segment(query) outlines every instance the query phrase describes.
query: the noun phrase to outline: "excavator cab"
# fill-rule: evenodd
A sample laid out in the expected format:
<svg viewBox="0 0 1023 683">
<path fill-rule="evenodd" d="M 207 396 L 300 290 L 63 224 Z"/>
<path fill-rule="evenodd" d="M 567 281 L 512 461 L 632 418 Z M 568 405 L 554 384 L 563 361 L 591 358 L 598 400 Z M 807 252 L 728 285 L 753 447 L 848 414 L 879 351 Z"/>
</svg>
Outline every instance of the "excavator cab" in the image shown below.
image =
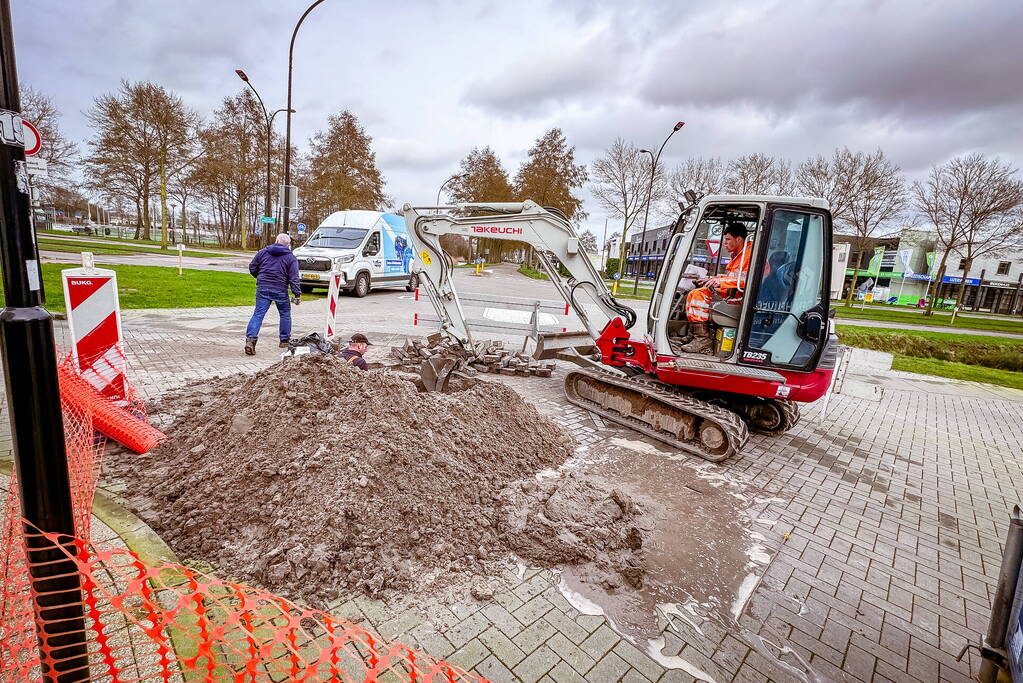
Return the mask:
<svg viewBox="0 0 1023 683">
<path fill-rule="evenodd" d="M 831 265 L 831 218 L 825 201 L 801 198 L 717 195 L 701 199 L 692 216 L 680 215 L 669 243 L 667 259 L 658 277 L 647 320 L 657 368 L 673 358 L 672 369 L 707 368 L 709 363 L 800 373 L 814 372 L 828 342 L 828 294 Z M 699 313 L 686 303 L 705 277 L 726 275 L 727 264 L 738 260 L 746 264 L 731 290 L 711 290 L 709 320 L 714 340 L 713 353 L 698 355 L 680 352 L 679 338 L 684 338 Z M 728 226 L 740 226 L 746 234 L 741 250 L 729 254 L 723 247 Z M 787 396 L 799 388 L 799 383 L 787 381 L 782 392 Z"/>
</svg>

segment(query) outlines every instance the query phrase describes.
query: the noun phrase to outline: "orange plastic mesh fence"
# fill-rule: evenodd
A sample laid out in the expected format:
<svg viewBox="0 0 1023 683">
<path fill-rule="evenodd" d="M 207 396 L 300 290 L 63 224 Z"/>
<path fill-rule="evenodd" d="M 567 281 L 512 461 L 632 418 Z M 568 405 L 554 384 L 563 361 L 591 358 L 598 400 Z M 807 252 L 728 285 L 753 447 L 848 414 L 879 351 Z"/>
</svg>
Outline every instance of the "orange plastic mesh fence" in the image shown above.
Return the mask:
<svg viewBox="0 0 1023 683">
<path fill-rule="evenodd" d="M 143 439 L 153 436 L 137 425 L 147 426 L 143 404 L 130 386 L 127 401 L 116 404 L 104 397 L 101 402 L 83 392 L 70 359 L 64 359 L 60 373 L 63 416 L 76 529 L 75 538 L 27 531 L 20 514 L 16 476 L 9 477 L 0 530 L 0 683 L 40 681 L 43 669 L 61 672 L 61 681 L 159 682 L 218 681 L 248 682 L 309 681 L 369 681 L 452 682 L 484 680 L 399 644 L 386 642 L 370 631 L 271 594 L 218 579 L 179 565 L 147 566 L 131 551 L 98 547 L 82 539 L 89 538 L 92 504 L 105 439 L 96 429 L 118 410 L 125 430 Z M 56 582 L 77 575 L 82 586 L 83 628 L 87 645 L 84 656 L 69 657 L 60 640 L 68 633 L 68 621 L 54 618 L 37 622 L 33 610 L 33 590 L 43 599 Z M 53 549 L 69 571 L 32 584 L 30 574 L 52 573 L 59 561 L 29 566 L 26 547 Z M 122 421 L 126 410 L 138 424 Z M 43 634 L 43 646 L 39 645 L 36 632 Z"/>
<path fill-rule="evenodd" d="M 83 668 L 66 680 L 120 681 L 226 681 L 245 682 L 310 681 L 397 681 L 451 683 L 484 680 L 401 645 L 384 641 L 368 630 L 272 594 L 218 579 L 179 565 L 147 566 L 128 550 L 102 549 L 77 539 L 58 539 L 68 545 L 87 594 L 83 604 L 88 645 L 88 672 Z M 53 547 L 64 548 L 53 534 L 35 534 L 32 541 L 44 540 Z M 51 657 L 56 650 L 44 646 L 44 657 Z"/>
<path fill-rule="evenodd" d="M 124 407 L 99 392 L 76 372 L 67 362 L 59 367 L 60 386 L 62 401 L 70 405 L 76 410 L 89 413 L 96 430 L 138 453 L 146 453 L 167 437 L 132 411 L 130 406 Z"/>
<path fill-rule="evenodd" d="M 20 681 L 33 680 L 38 673 L 39 658 L 31 596 L 27 560 L 22 540 L 22 520 L 16 474 L 12 473 L 8 483 L 0 526 L 0 599 L 0 680 Z M 87 539 L 91 531 L 91 509 L 105 438 L 95 432 L 91 411 L 66 400 L 62 394 L 61 404 L 76 534 Z M 144 420 L 144 409 L 135 392 L 131 391 L 130 410 Z M 68 357 L 61 362 L 62 371 L 72 367 L 73 361 Z"/>
</svg>

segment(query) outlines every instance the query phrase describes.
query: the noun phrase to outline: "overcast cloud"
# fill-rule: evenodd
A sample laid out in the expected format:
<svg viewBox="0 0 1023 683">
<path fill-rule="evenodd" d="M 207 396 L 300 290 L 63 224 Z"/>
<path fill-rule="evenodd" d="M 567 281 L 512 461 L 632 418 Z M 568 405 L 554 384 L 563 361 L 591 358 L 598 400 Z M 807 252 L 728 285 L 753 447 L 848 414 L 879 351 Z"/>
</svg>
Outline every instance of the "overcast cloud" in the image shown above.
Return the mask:
<svg viewBox="0 0 1023 683">
<path fill-rule="evenodd" d="M 688 124 L 664 152 L 670 166 L 691 155 L 733 156 L 760 151 L 797 160 L 841 145 L 868 150 L 881 146 L 912 178 L 955 155 L 979 150 L 1023 165 L 1023 60 L 1019 46 L 1023 28 L 1023 3 L 1008 0 L 915 2 L 853 1 L 614 2 L 521 0 L 489 3 L 449 0 L 379 3 L 328 0 L 311 12 L 299 35 L 295 55 L 293 138 L 301 148 L 331 113 L 347 107 L 359 117 L 372 137 L 389 194 L 399 202 L 432 202 L 438 187 L 473 146 L 492 145 L 512 175 L 535 139 L 551 126 L 562 127 L 582 163 L 590 164 L 617 135 L 643 146 L 657 146 L 678 119 Z M 96 95 L 116 89 L 120 80 L 154 80 L 179 94 L 204 116 L 242 87 L 233 69 L 244 68 L 270 108 L 285 106 L 289 34 L 308 1 L 272 0 L 163 0 L 13 0 L 20 79 L 50 95 L 64 114 L 65 132 L 81 142 L 91 135 L 83 115 Z M 587 193 L 588 226 L 601 235 L 605 216 Z"/>
</svg>

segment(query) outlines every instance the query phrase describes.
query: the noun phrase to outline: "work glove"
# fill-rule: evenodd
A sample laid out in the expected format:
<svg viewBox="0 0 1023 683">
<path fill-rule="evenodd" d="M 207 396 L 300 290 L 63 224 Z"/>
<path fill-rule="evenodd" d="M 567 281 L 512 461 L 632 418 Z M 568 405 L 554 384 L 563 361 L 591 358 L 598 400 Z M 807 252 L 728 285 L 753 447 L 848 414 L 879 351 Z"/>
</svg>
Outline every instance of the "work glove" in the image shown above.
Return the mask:
<svg viewBox="0 0 1023 683">
<path fill-rule="evenodd" d="M 292 303 L 296 306 L 300 306 L 301 300 L 300 295 L 296 294 L 292 299 Z"/>
</svg>

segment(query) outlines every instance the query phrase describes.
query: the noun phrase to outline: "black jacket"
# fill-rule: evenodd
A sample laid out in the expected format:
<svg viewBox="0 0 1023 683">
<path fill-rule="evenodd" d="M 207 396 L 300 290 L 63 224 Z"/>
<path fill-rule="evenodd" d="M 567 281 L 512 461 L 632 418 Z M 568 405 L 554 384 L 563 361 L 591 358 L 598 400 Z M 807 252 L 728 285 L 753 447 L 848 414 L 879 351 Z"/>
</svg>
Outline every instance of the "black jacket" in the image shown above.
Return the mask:
<svg viewBox="0 0 1023 683">
<path fill-rule="evenodd" d="M 341 358 L 353 365 L 354 365 L 362 370 L 368 370 L 368 365 L 360 352 L 350 349 L 345 349 L 340 354 Z"/>
</svg>

